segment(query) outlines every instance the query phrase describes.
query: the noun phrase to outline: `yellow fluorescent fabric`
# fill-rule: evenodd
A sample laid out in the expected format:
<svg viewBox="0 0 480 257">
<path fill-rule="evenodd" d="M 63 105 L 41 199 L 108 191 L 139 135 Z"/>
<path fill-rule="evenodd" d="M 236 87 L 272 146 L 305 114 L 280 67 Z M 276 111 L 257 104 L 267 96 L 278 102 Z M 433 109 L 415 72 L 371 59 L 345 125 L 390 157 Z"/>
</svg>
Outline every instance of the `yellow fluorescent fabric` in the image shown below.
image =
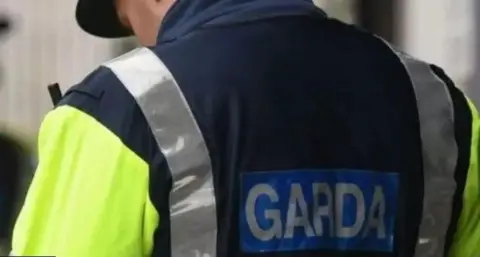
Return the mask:
<svg viewBox="0 0 480 257">
<path fill-rule="evenodd" d="M 125 257 L 149 256 L 152 250 L 153 232 L 158 223 L 159 217 L 149 199 L 148 191 L 149 183 L 149 165 L 123 144 L 119 138 L 93 118 L 73 107 L 62 106 L 49 113 L 42 124 L 39 137 L 39 165 L 14 230 L 12 249 L 12 256 L 36 255 L 66 257 L 104 257 L 108 256 Z"/>
<path fill-rule="evenodd" d="M 450 253 L 450 257 L 475 257 L 479 256 L 480 250 L 480 181 L 479 152 L 480 120 L 478 112 L 473 103 L 469 100 L 469 104 L 472 114 L 472 127 L 470 161 L 466 184 L 463 197 L 463 207 Z"/>
</svg>

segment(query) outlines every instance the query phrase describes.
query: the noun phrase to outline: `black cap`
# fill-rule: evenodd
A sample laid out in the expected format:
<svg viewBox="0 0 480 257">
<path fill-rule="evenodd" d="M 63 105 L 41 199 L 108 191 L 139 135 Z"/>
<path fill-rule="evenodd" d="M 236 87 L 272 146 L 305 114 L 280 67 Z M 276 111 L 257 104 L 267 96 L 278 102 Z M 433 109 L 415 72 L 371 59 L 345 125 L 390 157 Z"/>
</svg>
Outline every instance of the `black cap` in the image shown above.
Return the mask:
<svg viewBox="0 0 480 257">
<path fill-rule="evenodd" d="M 117 38 L 131 36 L 131 31 L 123 27 L 120 22 L 114 5 L 114 0 L 78 0 L 76 11 L 76 18 L 79 25 L 83 30 L 92 35 L 105 38 Z"/>
</svg>

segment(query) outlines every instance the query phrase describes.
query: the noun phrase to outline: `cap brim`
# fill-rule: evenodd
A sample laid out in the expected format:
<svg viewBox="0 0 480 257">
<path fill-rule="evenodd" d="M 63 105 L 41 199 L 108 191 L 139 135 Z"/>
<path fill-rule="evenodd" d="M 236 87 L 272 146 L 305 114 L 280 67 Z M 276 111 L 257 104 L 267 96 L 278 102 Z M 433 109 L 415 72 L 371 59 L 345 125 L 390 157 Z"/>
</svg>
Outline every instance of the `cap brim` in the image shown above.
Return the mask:
<svg viewBox="0 0 480 257">
<path fill-rule="evenodd" d="M 76 19 L 79 25 L 83 30 L 92 35 L 104 38 L 118 38 L 131 36 L 131 32 L 122 26 L 118 18 L 114 4 L 114 0 L 78 0 L 76 10 Z"/>
</svg>

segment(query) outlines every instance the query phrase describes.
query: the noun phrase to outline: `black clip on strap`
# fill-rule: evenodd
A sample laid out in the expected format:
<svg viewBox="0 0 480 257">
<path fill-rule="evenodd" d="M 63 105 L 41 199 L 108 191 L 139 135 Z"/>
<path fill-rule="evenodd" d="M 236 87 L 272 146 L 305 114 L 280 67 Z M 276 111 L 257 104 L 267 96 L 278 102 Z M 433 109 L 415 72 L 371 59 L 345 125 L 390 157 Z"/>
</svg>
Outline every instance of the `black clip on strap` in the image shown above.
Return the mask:
<svg viewBox="0 0 480 257">
<path fill-rule="evenodd" d="M 48 92 L 49 90 L 50 97 L 54 106 L 55 106 L 59 103 L 62 98 L 62 93 L 60 87 L 58 83 L 53 83 L 55 84 L 50 84 L 48 87 Z"/>
</svg>

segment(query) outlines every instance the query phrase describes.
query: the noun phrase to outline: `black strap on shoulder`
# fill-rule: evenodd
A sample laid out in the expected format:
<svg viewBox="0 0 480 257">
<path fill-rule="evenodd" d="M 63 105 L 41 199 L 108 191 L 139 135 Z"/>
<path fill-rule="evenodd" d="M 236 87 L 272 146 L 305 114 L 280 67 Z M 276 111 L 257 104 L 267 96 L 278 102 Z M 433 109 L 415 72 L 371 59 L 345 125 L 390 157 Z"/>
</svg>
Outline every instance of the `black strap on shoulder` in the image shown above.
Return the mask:
<svg viewBox="0 0 480 257">
<path fill-rule="evenodd" d="M 54 106 L 55 106 L 59 103 L 63 96 L 61 90 L 61 89 L 58 83 L 53 83 L 48 86 L 48 90 L 50 95 L 50 97 Z"/>
</svg>

